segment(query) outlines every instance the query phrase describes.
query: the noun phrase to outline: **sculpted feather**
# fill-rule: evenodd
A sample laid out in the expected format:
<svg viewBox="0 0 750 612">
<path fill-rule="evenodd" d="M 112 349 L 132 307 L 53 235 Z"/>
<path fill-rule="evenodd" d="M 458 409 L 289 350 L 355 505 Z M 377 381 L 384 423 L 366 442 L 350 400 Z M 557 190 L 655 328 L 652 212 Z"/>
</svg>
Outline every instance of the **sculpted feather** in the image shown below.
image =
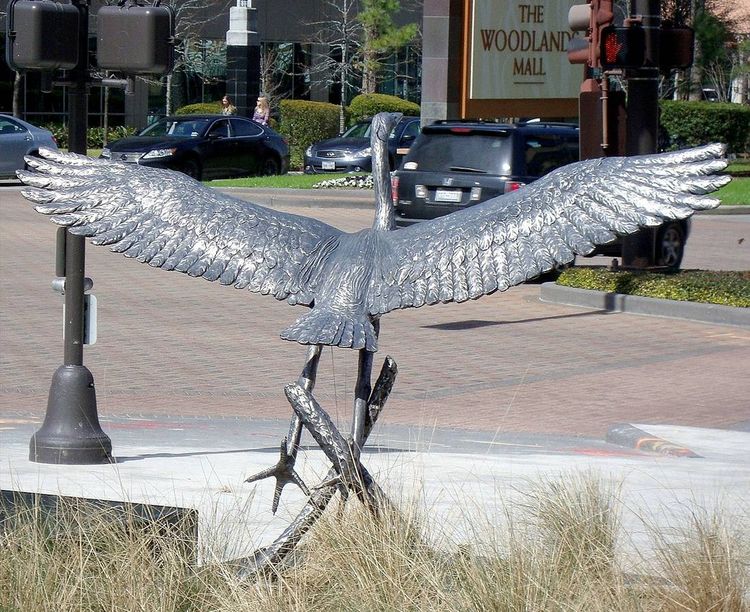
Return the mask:
<svg viewBox="0 0 750 612">
<path fill-rule="evenodd" d="M 281 212 L 225 195 L 178 173 L 41 149 L 39 157 L 27 157 L 28 170 L 17 174 L 29 188 L 21 192 L 56 223 L 144 263 L 267 295 L 312 308 L 280 334 L 282 338 L 305 344 L 324 344 L 376 352 L 377 336 L 373 324 L 381 315 L 396 309 L 472 299 L 512 286 L 590 252 L 596 245 L 668 219 L 684 219 L 696 210 L 718 207 L 719 201 L 706 195 L 730 181 L 729 177 L 715 174 L 726 167 L 721 144 L 667 154 L 590 160 L 564 166 L 522 189 L 440 218 L 394 231 L 390 186 L 382 152 L 395 117 L 382 113 L 372 121 L 376 208 L 374 227 L 350 234 L 312 218 Z"/>
</svg>

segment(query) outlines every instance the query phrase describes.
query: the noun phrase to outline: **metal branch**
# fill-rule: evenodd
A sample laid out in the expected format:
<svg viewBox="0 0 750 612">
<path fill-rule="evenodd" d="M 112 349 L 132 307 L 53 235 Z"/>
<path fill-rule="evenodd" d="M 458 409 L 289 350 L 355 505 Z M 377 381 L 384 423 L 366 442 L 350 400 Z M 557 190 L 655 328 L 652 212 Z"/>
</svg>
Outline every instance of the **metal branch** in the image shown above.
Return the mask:
<svg viewBox="0 0 750 612">
<path fill-rule="evenodd" d="M 333 467 L 341 479 L 345 487 L 356 492 L 360 500 L 365 498 L 358 466 L 358 458 L 353 456 L 352 450 L 326 412 L 310 394 L 296 384 L 290 384 L 285 389 L 286 395 L 295 412 L 331 462 Z"/>
</svg>

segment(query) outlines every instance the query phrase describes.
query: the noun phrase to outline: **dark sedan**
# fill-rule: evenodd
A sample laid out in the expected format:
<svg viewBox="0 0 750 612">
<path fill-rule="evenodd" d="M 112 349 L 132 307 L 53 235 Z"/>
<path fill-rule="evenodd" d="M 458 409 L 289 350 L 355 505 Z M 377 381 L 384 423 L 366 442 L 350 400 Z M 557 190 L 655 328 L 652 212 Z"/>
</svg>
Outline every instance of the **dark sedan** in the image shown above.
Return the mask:
<svg viewBox="0 0 750 612">
<path fill-rule="evenodd" d="M 230 117 L 219 115 L 185 115 L 165 117 L 160 119 L 136 135 L 115 141 L 102 151 L 101 157 L 115 161 L 169 169 L 180 171 L 198 180 L 203 180 L 252 175 L 274 175 L 288 172 L 289 152 L 286 140 L 272 129 L 243 117 Z"/>
<path fill-rule="evenodd" d="M 370 119 L 356 123 L 338 137 L 316 142 L 306 150 L 304 158 L 304 169 L 307 174 L 333 172 L 369 172 L 372 168 L 370 144 Z M 396 169 L 420 131 L 420 117 L 402 117 L 390 134 L 388 144 L 389 165 L 392 170 Z"/>
</svg>

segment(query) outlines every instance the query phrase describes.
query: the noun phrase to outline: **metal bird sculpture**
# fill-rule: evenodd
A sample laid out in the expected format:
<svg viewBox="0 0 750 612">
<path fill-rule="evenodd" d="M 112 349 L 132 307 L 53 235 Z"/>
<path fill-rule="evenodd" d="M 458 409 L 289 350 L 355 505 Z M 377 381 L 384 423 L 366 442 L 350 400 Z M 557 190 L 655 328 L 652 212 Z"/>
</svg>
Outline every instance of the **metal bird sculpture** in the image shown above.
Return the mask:
<svg viewBox="0 0 750 612">
<path fill-rule="evenodd" d="M 293 468 L 303 424 L 309 428 L 334 465 L 333 480 L 353 471 L 345 465 L 348 452 L 363 475 L 357 459 L 395 374 L 395 365 L 385 371 L 371 392 L 370 376 L 381 316 L 394 310 L 454 301 L 460 302 L 507 289 L 592 251 L 594 246 L 668 219 L 683 219 L 697 210 L 715 208 L 720 201 L 704 196 L 728 182 L 730 177 L 715 174 L 726 167 L 721 144 L 677 152 L 625 158 L 592 159 L 562 167 L 522 189 L 439 218 L 395 231 L 386 153 L 388 135 L 396 117 L 382 112 L 372 120 L 373 171 L 376 205 L 373 227 L 349 234 L 312 218 L 277 211 L 222 194 L 178 173 L 45 150 L 26 160 L 30 170 L 17 173 L 28 187 L 22 194 L 36 204 L 36 210 L 69 230 L 152 266 L 175 270 L 310 308 L 280 334 L 283 339 L 311 345 L 300 380 L 285 390 L 295 412 L 277 466 L 247 480 L 275 475 L 274 512 L 283 486 L 290 481 L 304 486 Z M 321 347 L 326 345 L 360 350 L 351 441 L 346 444 L 311 396 Z M 317 499 L 302 525 L 322 503 Z"/>
</svg>

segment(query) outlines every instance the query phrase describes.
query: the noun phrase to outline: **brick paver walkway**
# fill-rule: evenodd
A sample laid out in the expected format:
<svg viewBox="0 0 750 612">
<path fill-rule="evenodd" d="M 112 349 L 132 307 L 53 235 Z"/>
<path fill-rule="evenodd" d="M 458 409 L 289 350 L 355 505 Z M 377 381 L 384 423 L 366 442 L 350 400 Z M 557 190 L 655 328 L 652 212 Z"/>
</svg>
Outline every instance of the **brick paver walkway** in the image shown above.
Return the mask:
<svg viewBox="0 0 750 612">
<path fill-rule="evenodd" d="M 628 421 L 719 427 L 750 420 L 750 330 L 623 314 L 611 314 L 539 302 L 539 286 L 526 285 L 467 304 L 452 304 L 393 313 L 384 316 L 377 364 L 388 353 L 399 362 L 399 378 L 383 418 L 384 422 L 509 431 L 527 431 L 602 436 L 613 423 Z M 87 250 L 87 269 L 99 301 L 99 342 L 85 351 L 85 362 L 94 374 L 100 415 L 202 415 L 286 418 L 291 413 L 281 389 L 296 378 L 306 350 L 277 336 L 302 311 L 262 296 L 155 269 L 90 246 Z M 43 417 L 51 374 L 62 363 L 61 298 L 49 289 L 54 270 L 54 229 L 49 221 L 34 213 L 15 189 L 0 188 L 0 416 Z M 704 216 L 695 222 L 685 267 L 750 269 L 750 222 Z M 315 396 L 336 418 L 348 420 L 356 365 L 355 351 L 325 349 Z M 338 208 L 309 210 L 295 208 L 293 212 L 312 215 L 350 231 L 371 224 L 370 211 Z"/>
</svg>

